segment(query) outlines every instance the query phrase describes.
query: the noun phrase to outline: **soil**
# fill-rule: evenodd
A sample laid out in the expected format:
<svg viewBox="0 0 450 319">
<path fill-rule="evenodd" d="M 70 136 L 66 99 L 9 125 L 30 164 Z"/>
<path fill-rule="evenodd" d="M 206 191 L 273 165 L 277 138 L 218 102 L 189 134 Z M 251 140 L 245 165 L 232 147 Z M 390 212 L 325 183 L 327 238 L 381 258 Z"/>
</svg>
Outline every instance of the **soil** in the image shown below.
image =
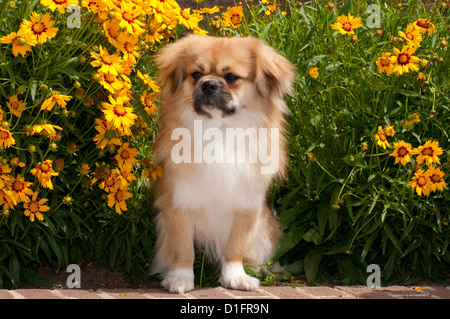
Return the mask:
<svg viewBox="0 0 450 319">
<path fill-rule="evenodd" d="M 142 289 L 159 288 L 160 284 L 158 280 L 154 279 L 150 279 L 147 281 L 140 281 L 133 285 L 126 279 L 123 273 L 117 270 L 111 270 L 110 268 L 99 265 L 94 265 L 91 263 L 80 266 L 81 282 L 81 289 L 90 289 L 94 290 L 104 288 L 108 288 L 112 289 L 117 288 L 138 288 Z M 67 272 L 63 269 L 58 273 L 53 270 L 50 266 L 43 266 L 38 269 L 39 274 L 52 285 L 45 288 L 56 289 L 68 288 L 66 282 L 68 278 L 72 273 Z M 29 283 L 23 283 L 19 288 L 43 288 L 45 287 L 36 287 Z"/>
</svg>

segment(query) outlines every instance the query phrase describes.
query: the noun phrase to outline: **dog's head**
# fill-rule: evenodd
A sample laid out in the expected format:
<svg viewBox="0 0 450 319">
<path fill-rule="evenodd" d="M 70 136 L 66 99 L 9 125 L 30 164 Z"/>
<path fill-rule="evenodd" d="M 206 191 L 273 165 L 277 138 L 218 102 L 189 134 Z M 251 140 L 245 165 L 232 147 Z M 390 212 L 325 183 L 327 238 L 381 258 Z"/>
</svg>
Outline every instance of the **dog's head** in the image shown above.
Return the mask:
<svg viewBox="0 0 450 319">
<path fill-rule="evenodd" d="M 285 107 L 281 101 L 284 95 L 292 93 L 292 86 L 294 75 L 294 66 L 263 41 L 252 37 L 240 38 L 220 38 L 196 35 L 189 35 L 165 47 L 156 58 L 161 83 L 163 87 L 162 96 L 163 101 L 171 98 L 176 99 L 177 107 L 190 108 L 197 114 L 209 118 L 218 116 L 224 118 L 232 116 L 244 108 L 248 108 L 255 112 L 270 112 L 270 108 L 277 107 L 283 112 Z"/>
</svg>

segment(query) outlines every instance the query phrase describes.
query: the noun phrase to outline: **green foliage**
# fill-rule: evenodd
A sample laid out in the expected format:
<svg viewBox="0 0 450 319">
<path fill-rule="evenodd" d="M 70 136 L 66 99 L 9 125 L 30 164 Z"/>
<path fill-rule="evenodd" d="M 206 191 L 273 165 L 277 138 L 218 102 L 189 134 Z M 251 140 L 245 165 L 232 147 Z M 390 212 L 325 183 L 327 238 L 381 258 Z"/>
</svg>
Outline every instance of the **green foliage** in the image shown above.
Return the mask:
<svg viewBox="0 0 450 319">
<path fill-rule="evenodd" d="M 412 0 L 401 9 L 378 1 L 381 11 L 381 31 L 366 26 L 365 3 L 357 1 L 344 1 L 331 10 L 327 5 L 313 2 L 300 6 L 288 1 L 288 16 L 283 16 L 279 10 L 269 17 L 262 17 L 265 7 L 251 7 L 252 15 L 256 20 L 240 31 L 244 34 L 256 34 L 274 46 L 296 65 L 298 73 L 295 96 L 287 100 L 291 113 L 289 117 L 289 153 L 291 160 L 288 180 L 272 195 L 285 229 L 285 234 L 280 243 L 275 259 L 287 264 L 296 264 L 295 275 L 305 275 L 309 283 L 327 282 L 337 272 L 342 284 L 365 284 L 367 265 L 373 263 L 381 265 L 383 282 L 400 279 L 410 283 L 426 276 L 438 281 L 450 265 L 449 190 L 432 193 L 428 196 L 418 196 L 409 185 L 416 169 L 414 160 L 406 166 L 394 163 L 392 143 L 403 140 L 417 147 L 429 140 L 438 141 L 444 152 L 440 158 L 442 171 L 447 172 L 450 166 L 449 149 L 449 76 L 450 56 L 445 42 L 450 21 L 448 8 L 437 4 L 421 4 Z M 428 76 L 427 81 L 417 80 L 418 72 L 411 71 L 402 75 L 379 73 L 376 63 L 377 58 L 396 47 L 400 50 L 405 43 L 399 43 L 398 31 L 420 17 L 433 22 L 436 28 L 432 36 L 426 35 L 415 55 L 430 62 L 419 70 Z M 362 18 L 363 26 L 355 30 L 357 41 L 330 28 L 338 17 L 349 13 Z M 388 137 L 392 148 L 382 149 L 374 138 L 379 125 L 391 125 L 395 127 L 395 137 Z M 311 67 L 318 67 L 319 77 L 314 79 L 307 73 Z M 419 114 L 421 122 L 409 124 L 415 113 Z"/>
</svg>

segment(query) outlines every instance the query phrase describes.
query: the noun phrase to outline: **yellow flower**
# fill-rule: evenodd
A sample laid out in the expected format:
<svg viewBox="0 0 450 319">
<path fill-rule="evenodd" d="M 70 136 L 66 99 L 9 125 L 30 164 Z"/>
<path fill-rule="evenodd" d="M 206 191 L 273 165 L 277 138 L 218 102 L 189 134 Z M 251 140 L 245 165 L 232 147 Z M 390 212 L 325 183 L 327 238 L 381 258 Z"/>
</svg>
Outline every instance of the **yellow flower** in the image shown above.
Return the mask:
<svg viewBox="0 0 450 319">
<path fill-rule="evenodd" d="M 4 148 L 9 148 L 10 146 L 15 144 L 15 140 L 12 135 L 10 131 L 6 129 L 4 129 L 0 127 L 0 146 Z"/>
<path fill-rule="evenodd" d="M 420 66 L 425 67 L 427 66 L 429 61 L 425 59 L 421 59 L 420 62 Z"/>
<path fill-rule="evenodd" d="M 427 30 L 429 34 L 431 37 L 434 30 L 435 30 L 435 26 L 431 22 L 426 19 L 419 19 L 414 22 L 414 26 L 418 28 L 418 29 L 423 35 Z"/>
<path fill-rule="evenodd" d="M 391 125 L 386 125 L 384 129 L 385 135 L 393 137 L 395 135 L 395 131 L 393 126 Z"/>
<path fill-rule="evenodd" d="M 141 79 L 146 86 L 148 86 L 156 93 L 160 92 L 160 89 L 158 85 L 157 85 L 155 81 L 151 80 L 148 74 L 143 75 L 140 71 L 139 69 L 137 72 L 137 76 Z"/>
<path fill-rule="evenodd" d="M 420 121 L 420 113 L 413 113 L 413 117 L 412 119 L 408 121 L 408 125 L 410 125 L 415 123 L 419 123 Z"/>
<path fill-rule="evenodd" d="M 34 35 L 37 39 L 37 41 L 41 44 L 54 37 L 55 37 L 59 29 L 53 26 L 56 21 L 50 20 L 51 16 L 48 12 L 43 15 L 42 18 L 36 12 L 32 12 L 31 17 L 31 21 L 27 20 L 24 20 L 21 25 L 21 29 L 23 29 L 27 32 L 29 32 Z"/>
<path fill-rule="evenodd" d="M 410 156 L 412 145 L 409 143 L 407 143 L 402 140 L 393 144 L 395 151 L 388 155 L 396 157 L 395 158 L 395 163 L 396 165 L 399 161 L 404 167 L 408 162 L 412 161 Z"/>
<path fill-rule="evenodd" d="M 20 174 L 16 177 L 18 178 L 12 177 L 10 180 L 8 185 L 9 189 L 11 192 L 14 199 L 17 203 L 25 201 L 28 197 L 27 195 L 33 195 L 33 191 L 28 187 L 33 184 L 30 182 L 25 181 L 25 177 L 24 179 Z"/>
<path fill-rule="evenodd" d="M 103 109 L 102 111 L 105 115 L 105 119 L 109 122 L 111 122 L 116 129 L 120 130 L 126 134 L 131 136 L 131 132 L 129 129 L 134 123 L 138 116 L 133 113 L 133 108 L 129 107 L 125 107 L 123 104 L 124 102 L 122 96 L 115 99 L 111 96 L 109 96 L 109 102 L 111 103 L 102 102 Z"/>
<path fill-rule="evenodd" d="M 172 12 L 175 10 L 179 10 L 180 8 L 176 0 L 159 0 L 157 1 L 152 1 L 152 4 L 151 4 L 154 10 L 158 12 Z"/>
<path fill-rule="evenodd" d="M 10 177 L 10 175 L 9 175 L 12 171 L 12 169 L 6 164 L 4 164 L 0 166 L 0 188 L 1 188 L 9 181 Z"/>
<path fill-rule="evenodd" d="M 101 0 L 82 0 L 82 6 L 87 8 L 89 12 L 98 13 L 101 15 L 103 15 L 103 13 L 107 13 L 107 5 L 105 1 Z M 58 0 L 60 1 L 64 1 L 65 0 Z M 78 0 L 74 0 L 76 1 Z"/>
<path fill-rule="evenodd" d="M 427 172 L 430 183 L 430 188 L 432 192 L 435 192 L 436 190 L 443 191 L 444 187 L 446 190 L 446 184 L 443 178 L 446 175 L 439 168 L 431 167 L 427 170 Z"/>
<path fill-rule="evenodd" d="M 108 40 L 113 46 L 118 47 L 118 43 L 117 40 L 120 33 L 119 31 L 121 27 L 118 20 L 106 20 L 103 24 L 103 29 Z"/>
<path fill-rule="evenodd" d="M 152 178 L 155 182 L 158 178 L 161 178 L 163 173 L 163 168 L 160 166 L 151 166 L 153 167 L 149 167 L 143 174 L 143 178 L 147 178 L 150 174 Z"/>
<path fill-rule="evenodd" d="M 12 166 L 16 166 L 23 167 L 25 166 L 25 163 L 21 162 L 20 161 L 18 157 L 13 157 L 12 159 L 11 157 L 10 163 Z"/>
<path fill-rule="evenodd" d="M 51 179 L 52 176 L 58 176 L 59 174 L 60 173 L 54 171 L 52 167 L 53 161 L 51 160 L 47 160 L 43 162 L 44 163 L 39 162 L 36 167 L 30 170 L 31 174 L 37 177 L 41 185 L 45 188 L 53 189 L 53 185 Z"/>
<path fill-rule="evenodd" d="M 23 58 L 27 52 L 31 50 L 31 46 L 37 45 L 37 40 L 35 36 L 28 32 L 23 29 L 19 29 L 18 33 L 13 32 L 5 36 L 0 39 L 0 43 L 8 44 L 9 43 L 13 43 L 12 50 L 13 54 L 16 58 L 18 54 L 21 54 Z"/>
<path fill-rule="evenodd" d="M 72 100 L 70 99 L 73 97 L 69 96 L 60 94 L 55 94 L 48 98 L 42 103 L 41 110 L 46 110 L 51 111 L 54 106 L 57 103 L 63 108 L 67 107 L 66 106 L 66 101 Z"/>
<path fill-rule="evenodd" d="M 390 58 L 391 54 L 390 52 L 387 52 L 377 59 L 376 63 L 378 67 L 378 70 L 379 74 L 386 72 L 387 74 L 391 74 L 393 71 L 393 65 Z"/>
<path fill-rule="evenodd" d="M 418 77 L 417 75 L 416 81 L 424 79 L 422 80 L 426 81 L 427 79 L 427 75 L 422 72 L 419 72 Z"/>
<path fill-rule="evenodd" d="M 156 98 L 156 94 L 154 93 L 150 93 L 149 95 L 147 91 L 144 91 L 142 96 L 141 97 L 141 102 L 144 106 L 145 110 L 148 115 L 152 115 L 159 111 L 158 110 L 153 104 L 153 102 Z"/>
<path fill-rule="evenodd" d="M 100 67 L 100 71 L 107 73 L 108 72 L 114 75 L 117 75 L 123 72 L 123 68 L 121 65 L 122 59 L 118 54 L 114 54 L 110 55 L 107 50 L 100 45 L 99 48 L 99 55 L 91 51 L 91 56 L 95 59 L 90 63 L 94 67 Z"/>
<path fill-rule="evenodd" d="M 413 112 L 413 117 L 410 117 L 407 121 L 405 119 L 401 121 L 403 127 L 408 127 L 416 123 L 419 123 L 420 121 L 420 113 L 416 113 L 418 112 L 414 113 Z M 406 125 L 405 124 L 406 121 Z"/>
<path fill-rule="evenodd" d="M 118 153 L 115 157 L 118 163 L 118 165 L 121 169 L 123 167 L 128 168 L 132 167 L 135 162 L 139 161 L 135 158 L 138 154 L 138 151 L 134 148 L 129 148 L 129 143 L 124 143 L 120 149 L 119 148 Z"/>
<path fill-rule="evenodd" d="M 26 103 L 18 99 L 18 97 L 16 93 L 15 95 L 11 96 L 7 102 L 6 101 L 7 106 L 9 109 L 15 116 L 20 117 L 22 112 L 25 108 L 26 107 Z"/>
<path fill-rule="evenodd" d="M 121 215 L 122 211 L 126 211 L 127 210 L 127 206 L 125 202 L 128 199 L 132 197 L 132 194 L 126 191 L 126 189 L 119 187 L 117 187 L 112 193 L 108 195 L 108 206 L 112 208 L 114 206 L 115 206 L 115 210 L 117 214 Z"/>
<path fill-rule="evenodd" d="M 277 5 L 275 4 L 272 5 L 268 5 L 267 9 L 269 10 L 265 11 L 265 15 L 268 15 L 266 16 L 270 15 L 276 11 L 277 7 Z"/>
<path fill-rule="evenodd" d="M 222 14 L 223 21 L 223 25 L 235 29 L 239 27 L 241 22 L 242 21 L 244 16 L 243 11 L 243 7 L 241 6 L 236 6 L 232 7 L 227 7 L 227 11 Z"/>
<path fill-rule="evenodd" d="M 116 136 L 116 132 L 113 128 L 113 124 L 106 121 L 107 120 L 103 121 L 99 119 L 95 119 L 96 126 L 95 127 L 96 130 L 99 134 L 96 135 L 93 140 L 97 143 L 97 148 L 101 148 L 102 149 L 109 145 L 121 145 L 121 143 L 120 139 Z"/>
<path fill-rule="evenodd" d="M 62 127 L 56 125 L 48 124 L 37 124 L 33 125 L 30 132 L 27 132 L 27 135 L 41 134 L 46 135 L 51 139 L 55 138 L 56 137 L 56 133 L 55 129 L 62 130 Z"/>
<path fill-rule="evenodd" d="M 154 43 L 155 42 L 160 42 L 160 40 L 164 39 L 164 36 L 162 32 L 164 31 L 164 27 L 163 27 L 161 22 L 156 21 L 156 19 L 150 21 L 147 25 L 147 31 L 145 37 L 145 41 L 148 42 Z"/>
<path fill-rule="evenodd" d="M 38 192 L 34 192 L 32 193 L 32 197 L 31 199 L 27 197 L 24 201 L 24 209 L 25 207 L 24 215 L 28 217 L 29 217 L 31 222 L 34 222 L 36 217 L 39 221 L 43 221 L 44 217 L 41 212 L 46 212 L 51 209 L 50 208 L 50 207 L 44 204 L 49 200 L 45 198 L 38 201 L 37 202 L 37 198 Z"/>
<path fill-rule="evenodd" d="M 8 190 L 3 188 L 4 189 L 0 189 L 0 205 L 3 205 L 3 208 L 6 209 L 13 209 L 16 204 L 17 206 L 17 203 L 13 195 L 12 191 Z"/>
<path fill-rule="evenodd" d="M 411 46 L 418 47 L 420 47 L 420 44 L 422 40 L 422 35 L 418 28 L 415 27 L 414 24 L 409 24 L 406 29 L 406 33 L 402 31 L 398 31 L 398 33 L 401 37 L 405 39 L 407 44 Z"/>
<path fill-rule="evenodd" d="M 318 68 L 312 67 L 308 70 L 308 72 L 309 76 L 314 79 L 318 77 L 319 75 Z"/>
<path fill-rule="evenodd" d="M 193 29 L 199 26 L 198 25 L 198 24 L 201 19 L 197 16 L 194 14 L 195 15 L 191 15 L 190 10 L 190 8 L 186 8 L 182 10 L 180 10 L 180 13 L 178 23 L 184 26 L 189 29 Z"/>
<path fill-rule="evenodd" d="M 110 71 L 106 72 L 99 71 L 97 74 L 101 77 L 99 83 L 106 89 L 113 94 L 123 89 L 123 83 L 118 77 L 118 75 L 113 74 L 109 72 Z"/>
<path fill-rule="evenodd" d="M 135 175 L 131 172 L 132 168 L 133 167 L 124 167 L 119 170 L 120 169 L 115 169 L 121 187 L 125 188 L 129 187 L 127 186 L 136 179 Z"/>
<path fill-rule="evenodd" d="M 408 46 L 403 46 L 402 50 L 400 51 L 396 48 L 393 49 L 395 56 L 391 57 L 391 62 L 394 68 L 394 72 L 400 73 L 400 75 L 404 73 L 408 73 L 410 69 L 417 71 L 419 70 L 416 63 L 420 61 L 419 58 L 412 55 L 416 50 L 416 48 Z"/>
<path fill-rule="evenodd" d="M 119 22 L 120 27 L 124 29 L 129 33 L 132 34 L 134 33 L 139 34 L 144 31 L 143 27 L 144 23 L 137 18 L 144 13 L 141 7 L 136 5 L 130 1 L 120 1 L 120 8 L 118 8 L 115 15 Z"/>
<path fill-rule="evenodd" d="M 414 149 L 411 152 L 412 155 L 418 155 L 418 156 L 416 160 L 418 165 L 422 164 L 425 160 L 426 165 L 430 167 L 433 163 L 440 164 L 440 161 L 438 156 L 443 154 L 443 149 L 439 147 L 439 142 L 437 141 L 427 141 L 424 145 Z"/>
<path fill-rule="evenodd" d="M 135 44 L 139 41 L 137 36 L 124 33 L 120 33 L 118 37 L 118 41 L 119 49 L 122 51 L 123 55 L 123 59 L 126 61 L 131 61 L 134 65 L 136 62 L 136 58 L 140 57 L 139 51 L 138 53 L 139 47 Z"/>
<path fill-rule="evenodd" d="M 430 183 L 428 174 L 424 173 L 423 170 L 419 169 L 415 174 L 412 181 L 408 185 L 413 188 L 420 197 L 423 193 L 423 195 L 428 196 L 430 192 Z"/>
<path fill-rule="evenodd" d="M 111 192 L 115 190 L 119 185 L 119 177 L 116 172 L 115 170 L 107 176 L 104 177 L 99 185 L 99 188 L 103 189 L 107 192 Z"/>
<path fill-rule="evenodd" d="M 211 8 L 200 8 L 199 10 L 192 10 L 197 13 L 197 11 L 199 12 L 198 13 L 210 15 L 216 13 L 220 11 L 220 8 L 218 6 L 214 6 Z"/>
<path fill-rule="evenodd" d="M 377 139 L 377 144 L 385 149 L 387 148 L 385 147 L 390 147 L 389 141 L 388 143 L 384 130 L 383 131 L 382 126 L 379 126 L 378 128 L 378 132 L 375 136 L 376 141 Z"/>
<path fill-rule="evenodd" d="M 342 34 L 346 34 L 350 36 L 350 35 L 354 34 L 354 29 L 358 28 L 362 26 L 362 20 L 360 17 L 356 18 L 349 13 L 348 16 L 343 15 L 338 17 L 336 23 L 332 24 L 332 29 L 337 30 Z"/>
<path fill-rule="evenodd" d="M 67 8 L 71 5 L 78 5 L 78 0 L 40 0 L 40 3 L 44 6 L 48 7 L 52 12 L 56 9 L 62 14 L 66 14 L 66 8 Z"/>
</svg>

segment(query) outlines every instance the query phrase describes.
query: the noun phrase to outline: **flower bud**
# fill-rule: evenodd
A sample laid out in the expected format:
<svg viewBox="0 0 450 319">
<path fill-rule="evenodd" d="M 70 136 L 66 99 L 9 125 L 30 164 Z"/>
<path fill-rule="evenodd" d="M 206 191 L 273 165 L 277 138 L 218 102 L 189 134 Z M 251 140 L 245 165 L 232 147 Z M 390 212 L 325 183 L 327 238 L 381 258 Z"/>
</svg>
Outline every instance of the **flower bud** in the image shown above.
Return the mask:
<svg viewBox="0 0 450 319">
<path fill-rule="evenodd" d="M 55 171 L 58 172 L 62 171 L 64 168 L 64 163 L 65 165 L 64 159 L 58 158 L 60 159 L 55 159 L 52 166 Z"/>
<path fill-rule="evenodd" d="M 69 143 L 66 149 L 67 153 L 72 154 L 74 154 L 76 150 L 76 146 L 77 147 L 75 143 L 71 142 L 72 143 Z"/>
</svg>

